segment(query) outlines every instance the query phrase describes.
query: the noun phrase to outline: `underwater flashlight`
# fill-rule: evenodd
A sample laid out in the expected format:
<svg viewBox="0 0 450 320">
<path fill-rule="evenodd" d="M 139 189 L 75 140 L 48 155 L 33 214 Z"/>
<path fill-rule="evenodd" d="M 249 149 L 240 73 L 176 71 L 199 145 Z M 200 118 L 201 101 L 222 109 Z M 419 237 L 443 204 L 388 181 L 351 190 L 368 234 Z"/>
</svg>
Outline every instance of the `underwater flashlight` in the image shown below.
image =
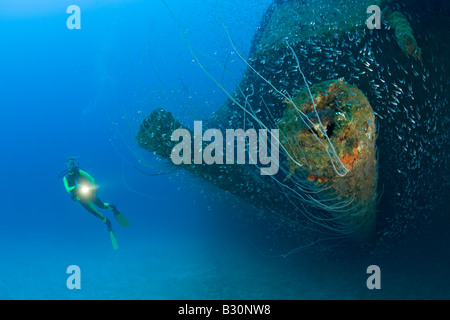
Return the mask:
<svg viewBox="0 0 450 320">
<path fill-rule="evenodd" d="M 79 185 L 78 191 L 78 195 L 81 197 L 86 199 L 89 198 L 92 191 L 92 187 L 88 185 Z"/>
<path fill-rule="evenodd" d="M 87 186 L 82 186 L 81 189 L 81 193 L 83 194 L 87 194 L 90 190 L 91 189 Z"/>
<path fill-rule="evenodd" d="M 81 198 L 85 200 L 88 200 L 95 196 L 95 192 L 97 188 L 97 186 L 96 185 L 92 185 L 88 183 L 84 183 L 86 184 L 77 184 L 77 189 L 76 187 L 75 195 L 79 198 Z"/>
</svg>

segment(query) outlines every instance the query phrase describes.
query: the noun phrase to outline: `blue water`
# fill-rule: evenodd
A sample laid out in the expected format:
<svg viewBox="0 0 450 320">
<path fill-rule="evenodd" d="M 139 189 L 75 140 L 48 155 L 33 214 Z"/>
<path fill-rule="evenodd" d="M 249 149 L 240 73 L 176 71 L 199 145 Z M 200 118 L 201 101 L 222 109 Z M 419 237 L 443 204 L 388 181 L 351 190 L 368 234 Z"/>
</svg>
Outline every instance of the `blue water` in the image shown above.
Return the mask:
<svg viewBox="0 0 450 320">
<path fill-rule="evenodd" d="M 141 120 L 155 108 L 164 107 L 186 123 L 208 117 L 227 97 L 205 74 L 189 50 L 190 45 L 212 75 L 222 79 L 226 89 L 232 91 L 246 67 L 233 56 L 224 77 L 221 71 L 231 49 L 220 19 L 224 19 L 227 29 L 243 53 L 248 52 L 253 35 L 270 1 L 232 1 L 219 5 L 214 1 L 167 1 L 176 19 L 161 1 L 100 1 L 94 5 L 87 1 L 28 1 L 19 7 L 15 1 L 3 0 L 0 4 L 0 111 L 0 155 L 2 170 L 0 197 L 2 201 L 0 231 L 0 299 L 307 299 L 450 298 L 447 224 L 434 224 L 409 239 L 411 246 L 405 249 L 403 242 L 395 245 L 386 253 L 374 255 L 366 250 L 354 257 L 349 253 L 338 257 L 313 247 L 284 259 L 270 249 L 252 224 L 232 217 L 234 210 L 257 210 L 230 196 L 226 197 L 213 187 L 187 174 L 180 173 L 150 176 L 136 170 L 134 165 L 151 173 L 168 172 L 164 162 L 137 148 L 135 137 Z M 98 193 L 103 201 L 117 204 L 132 225 L 122 229 L 108 211 L 103 213 L 111 219 L 120 249 L 113 251 L 105 226 L 68 197 L 58 173 L 65 169 L 66 157 L 78 155 L 82 167 L 93 176 L 100 187 Z M 81 31 L 66 28 L 67 6 L 78 4 L 82 10 Z M 366 268 L 374 263 L 382 269 L 381 290 L 368 290 Z M 81 271 L 81 289 L 68 290 L 66 268 L 77 264 Z M 294 247 L 293 243 L 285 246 L 285 252 Z M 180 27 L 188 43 L 180 36 Z"/>
</svg>

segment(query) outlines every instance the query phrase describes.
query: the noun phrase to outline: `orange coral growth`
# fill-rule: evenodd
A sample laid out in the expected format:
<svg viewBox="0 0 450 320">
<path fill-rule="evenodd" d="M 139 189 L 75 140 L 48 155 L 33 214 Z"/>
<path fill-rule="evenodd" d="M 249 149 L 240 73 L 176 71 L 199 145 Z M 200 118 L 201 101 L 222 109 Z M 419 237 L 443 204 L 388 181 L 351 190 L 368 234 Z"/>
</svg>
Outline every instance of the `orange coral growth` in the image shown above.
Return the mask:
<svg viewBox="0 0 450 320">
<path fill-rule="evenodd" d="M 354 148 L 354 154 L 352 155 L 345 153 L 343 158 L 340 159 L 343 164 L 347 166 L 348 169 L 351 169 L 355 160 L 360 157 L 357 148 Z"/>
<path fill-rule="evenodd" d="M 315 175 L 311 173 L 309 173 L 307 177 L 308 181 L 312 182 L 316 181 L 320 183 L 328 181 L 328 178 L 327 178 L 320 176 Z"/>
<path fill-rule="evenodd" d="M 418 51 L 417 46 L 414 41 L 409 40 L 406 40 L 404 46 L 405 44 L 405 49 L 410 55 L 419 60 L 421 60 L 421 50 L 419 49 Z"/>
</svg>

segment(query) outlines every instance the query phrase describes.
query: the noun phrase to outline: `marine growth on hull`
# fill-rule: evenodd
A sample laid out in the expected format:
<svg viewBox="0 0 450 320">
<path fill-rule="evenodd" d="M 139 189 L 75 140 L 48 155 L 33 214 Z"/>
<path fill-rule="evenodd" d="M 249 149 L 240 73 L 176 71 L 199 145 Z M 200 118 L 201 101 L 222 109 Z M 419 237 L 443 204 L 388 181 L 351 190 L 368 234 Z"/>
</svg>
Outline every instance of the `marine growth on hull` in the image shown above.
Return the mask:
<svg viewBox="0 0 450 320">
<path fill-rule="evenodd" d="M 281 142 L 289 156 L 288 161 L 289 174 L 287 179 L 296 174 L 304 177 L 313 185 L 312 189 L 316 191 L 322 202 L 317 206 L 327 208 L 335 219 L 336 228 L 341 233 L 366 237 L 372 234 L 375 220 L 377 176 L 376 150 L 375 145 L 376 134 L 375 119 L 372 108 L 363 93 L 354 86 L 349 85 L 341 79 L 334 81 L 328 81 L 312 86 L 310 92 L 306 90 L 298 92 L 291 100 L 285 100 L 287 106 L 278 125 L 281 131 Z"/>
</svg>

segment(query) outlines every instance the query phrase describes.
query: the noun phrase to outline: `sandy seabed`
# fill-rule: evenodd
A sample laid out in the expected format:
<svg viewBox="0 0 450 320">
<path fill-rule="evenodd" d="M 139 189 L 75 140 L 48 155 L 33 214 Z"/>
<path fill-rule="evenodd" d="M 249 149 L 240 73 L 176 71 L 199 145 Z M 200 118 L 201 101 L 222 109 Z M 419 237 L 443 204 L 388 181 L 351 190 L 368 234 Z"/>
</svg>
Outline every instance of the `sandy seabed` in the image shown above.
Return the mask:
<svg viewBox="0 0 450 320">
<path fill-rule="evenodd" d="M 381 259 L 368 255 L 364 257 L 334 261 L 314 253 L 314 249 L 283 258 L 263 255 L 248 241 L 223 235 L 205 238 L 191 235 L 168 236 L 154 235 L 145 238 L 118 233 L 119 251 L 112 251 L 107 234 L 102 233 L 74 246 L 73 239 L 56 242 L 51 241 L 19 242 L 1 245 L 2 263 L 0 267 L 0 299 L 106 299 L 217 300 L 240 299 L 246 300 L 271 299 L 447 299 L 450 295 L 450 282 L 448 277 L 443 276 L 449 268 L 449 262 L 441 261 L 437 253 L 428 252 L 426 257 L 394 253 Z M 381 270 L 381 290 L 369 290 L 366 285 L 367 267 L 372 264 L 379 265 Z M 74 264 L 79 266 L 81 289 L 67 289 L 66 282 L 69 276 L 66 272 L 67 267 Z"/>
</svg>

